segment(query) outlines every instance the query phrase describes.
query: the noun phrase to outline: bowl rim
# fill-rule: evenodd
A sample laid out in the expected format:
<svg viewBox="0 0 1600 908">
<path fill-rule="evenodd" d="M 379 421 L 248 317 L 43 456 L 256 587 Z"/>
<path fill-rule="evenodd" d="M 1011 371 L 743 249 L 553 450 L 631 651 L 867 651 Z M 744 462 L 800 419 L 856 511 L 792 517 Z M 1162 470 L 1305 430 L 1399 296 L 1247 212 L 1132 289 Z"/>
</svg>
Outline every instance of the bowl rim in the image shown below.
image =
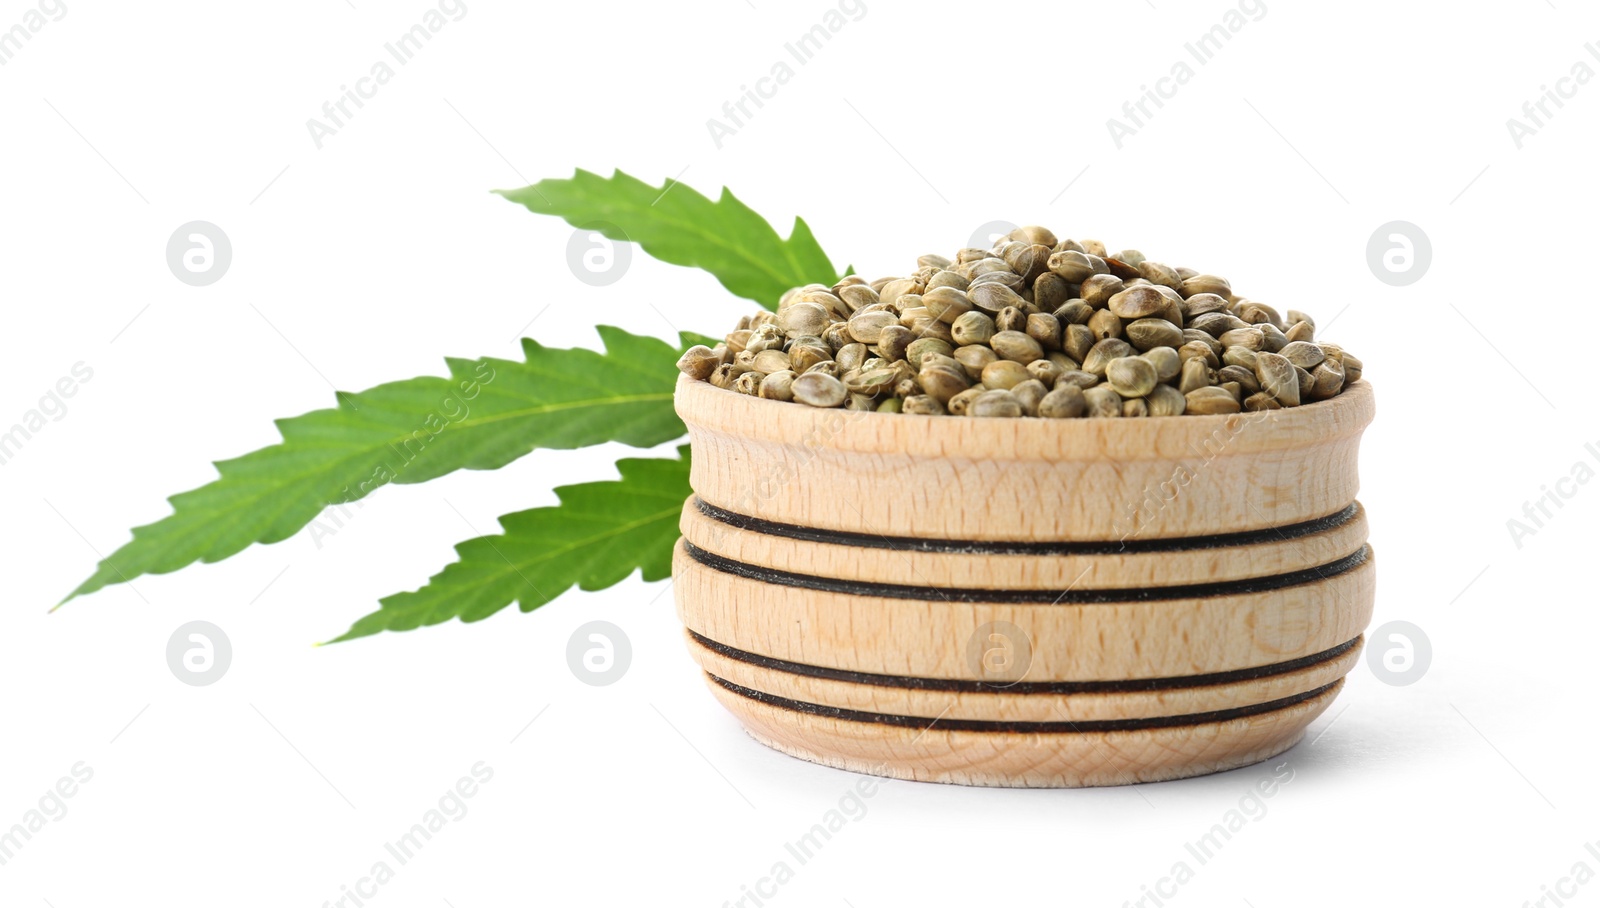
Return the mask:
<svg viewBox="0 0 1600 908">
<path fill-rule="evenodd" d="M 820 448 L 867 454 L 896 454 L 925 457 L 981 457 L 985 459 L 1047 460 L 1166 459 L 1282 451 L 1327 444 L 1363 432 L 1375 414 L 1374 393 L 1365 378 L 1352 384 L 1332 398 L 1298 407 L 1231 414 L 1102 419 L 986 419 L 827 409 L 745 395 L 680 374 L 674 394 L 675 409 L 694 435 L 706 432 L 779 446 Z"/>
</svg>

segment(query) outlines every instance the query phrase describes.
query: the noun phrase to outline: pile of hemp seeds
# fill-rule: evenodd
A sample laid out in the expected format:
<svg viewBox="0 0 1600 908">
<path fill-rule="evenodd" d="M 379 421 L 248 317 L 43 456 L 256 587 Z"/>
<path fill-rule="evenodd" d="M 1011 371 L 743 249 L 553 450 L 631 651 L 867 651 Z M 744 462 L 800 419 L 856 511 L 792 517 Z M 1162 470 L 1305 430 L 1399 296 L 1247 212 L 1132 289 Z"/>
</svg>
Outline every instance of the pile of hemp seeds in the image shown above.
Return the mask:
<svg viewBox="0 0 1600 908">
<path fill-rule="evenodd" d="M 1059 239 L 1045 227 L 1017 227 L 990 249 L 963 248 L 952 257 L 922 255 L 913 274 L 870 281 L 852 274 L 830 287 L 816 283 L 785 292 L 776 310 L 744 317 L 717 347 L 694 346 L 677 363 L 684 374 L 736 393 L 815 407 L 911 414 L 1017 418 L 1144 417 L 1221 414 L 1279 409 L 1327 400 L 1361 378 L 1362 362 L 1339 346 L 1316 340 L 1314 319 L 1294 309 L 1286 312 L 1236 295 L 1226 278 L 1148 260 L 1136 249 L 1110 254 L 1099 240 Z"/>
</svg>

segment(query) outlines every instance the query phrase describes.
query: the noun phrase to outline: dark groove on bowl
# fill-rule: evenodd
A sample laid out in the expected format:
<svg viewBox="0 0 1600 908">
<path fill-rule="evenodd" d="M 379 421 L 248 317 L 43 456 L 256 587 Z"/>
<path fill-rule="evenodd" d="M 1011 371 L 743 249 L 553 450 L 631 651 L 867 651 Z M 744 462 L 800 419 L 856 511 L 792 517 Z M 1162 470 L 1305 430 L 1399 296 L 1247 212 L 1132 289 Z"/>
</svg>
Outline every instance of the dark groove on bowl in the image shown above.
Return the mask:
<svg viewBox="0 0 1600 908">
<path fill-rule="evenodd" d="M 820 529 L 771 521 L 730 511 L 706 502 L 697 495 L 694 499 L 696 507 L 705 516 L 742 530 L 804 541 L 871 548 L 934 553 L 1014 555 L 1091 555 L 1181 552 L 1285 541 L 1334 529 L 1354 519 L 1358 509 L 1356 502 L 1333 515 L 1275 528 L 1198 537 L 1092 542 L 967 541 L 905 537 Z"/>
<path fill-rule="evenodd" d="M 925 730 L 967 731 L 1016 734 L 1117 732 L 1194 726 L 1221 722 L 1279 711 L 1317 697 L 1341 684 L 1339 679 L 1310 691 L 1254 705 L 1187 715 L 1109 720 L 1030 722 L 1009 722 L 963 719 L 938 719 L 866 712 L 822 705 L 780 697 L 743 687 L 708 673 L 707 677 L 730 692 L 771 706 L 828 718 Z"/>
<path fill-rule="evenodd" d="M 688 630 L 695 641 L 720 655 L 764 669 L 802 676 L 881 687 L 959 693 L 1033 694 L 1130 693 L 1197 688 L 1260 679 L 1297 671 L 1336 659 L 1361 644 L 1360 636 L 1325 651 L 1288 661 L 1251 668 L 1204 674 L 1145 679 L 1051 682 L 1018 682 L 1004 685 L 976 680 L 929 678 L 868 673 L 797 663 L 743 651 Z"/>
<path fill-rule="evenodd" d="M 1328 564 L 1282 574 L 1220 582 L 1139 588 L 1086 589 L 1082 590 L 940 588 L 846 580 L 777 570 L 738 562 L 707 551 L 684 539 L 686 553 L 699 563 L 720 572 L 766 583 L 805 589 L 853 595 L 929 601 L 984 603 L 1067 605 L 1137 602 L 1200 598 L 1272 591 L 1333 578 L 1362 566 L 1370 559 L 1370 546 L 1364 545 L 1353 553 Z"/>
</svg>

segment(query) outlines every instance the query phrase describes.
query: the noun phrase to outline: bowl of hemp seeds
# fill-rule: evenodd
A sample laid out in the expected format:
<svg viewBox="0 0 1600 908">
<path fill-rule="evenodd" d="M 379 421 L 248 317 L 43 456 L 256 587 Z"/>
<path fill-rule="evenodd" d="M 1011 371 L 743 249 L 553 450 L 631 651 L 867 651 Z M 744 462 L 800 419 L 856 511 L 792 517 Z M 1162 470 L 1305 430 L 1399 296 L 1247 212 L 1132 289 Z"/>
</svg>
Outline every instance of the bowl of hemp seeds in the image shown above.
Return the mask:
<svg viewBox="0 0 1600 908">
<path fill-rule="evenodd" d="M 719 345 L 691 348 L 682 358 L 675 406 L 690 430 L 692 495 L 683 508 L 673 587 L 690 648 L 712 691 L 757 740 L 802 759 L 881 776 L 976 785 L 1069 788 L 1172 779 L 1249 765 L 1289 749 L 1333 700 L 1359 656 L 1376 586 L 1365 512 L 1356 499 L 1358 443 L 1375 410 L 1357 356 L 1318 337 L 1313 316 L 1241 297 L 1226 278 L 1022 226 L 989 248 L 921 256 L 909 276 L 808 285 L 786 292 L 776 310 L 742 318 Z"/>
</svg>

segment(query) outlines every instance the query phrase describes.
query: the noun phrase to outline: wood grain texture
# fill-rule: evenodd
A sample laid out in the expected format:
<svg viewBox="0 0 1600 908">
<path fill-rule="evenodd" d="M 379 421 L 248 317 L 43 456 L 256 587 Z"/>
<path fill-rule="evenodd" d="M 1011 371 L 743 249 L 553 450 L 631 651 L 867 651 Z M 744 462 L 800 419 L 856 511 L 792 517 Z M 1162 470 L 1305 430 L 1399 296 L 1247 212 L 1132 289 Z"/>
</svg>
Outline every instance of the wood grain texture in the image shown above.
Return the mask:
<svg viewBox="0 0 1600 908">
<path fill-rule="evenodd" d="M 742 395 L 685 378 L 679 382 L 675 403 L 689 430 L 694 453 L 690 484 L 703 499 L 734 512 L 801 526 L 947 539 L 998 540 L 1106 540 L 1193 537 L 1287 525 L 1335 513 L 1355 500 L 1358 487 L 1356 459 L 1360 433 L 1373 417 L 1373 397 L 1367 382 L 1358 382 L 1331 400 L 1291 409 L 1229 415 L 1107 420 L 981 419 L 823 410 Z"/>
<path fill-rule="evenodd" d="M 697 664 L 710 675 L 783 698 L 849 710 L 935 719 L 964 719 L 1009 722 L 1089 721 L 1190 715 L 1232 709 L 1280 699 L 1322 687 L 1343 677 L 1360 659 L 1361 645 L 1353 646 L 1337 656 L 1305 668 L 1261 678 L 1233 682 L 1142 691 L 1053 693 L 1018 692 L 1017 686 L 984 691 L 923 689 L 810 676 L 758 665 L 717 652 L 689 636 L 688 647 Z"/>
<path fill-rule="evenodd" d="M 701 512 L 692 496 L 685 504 L 680 523 L 685 540 L 706 550 L 738 562 L 781 570 L 869 582 L 946 587 L 1001 589 L 1099 589 L 1164 586 L 1225 581 L 1282 574 L 1328 564 L 1359 549 L 1369 535 L 1365 511 L 1358 506 L 1354 517 L 1332 529 L 1295 538 L 1272 538 L 1262 543 L 1187 550 L 1041 557 L 1036 555 L 911 551 L 809 541 L 740 530 Z"/>
<path fill-rule="evenodd" d="M 1370 387 L 1360 382 L 1332 400 L 1289 410 L 1207 417 L 1125 420 L 988 420 L 827 411 L 753 398 L 684 380 L 676 398 L 693 444 L 692 486 L 674 559 L 674 593 L 691 654 L 715 695 L 759 741 L 805 760 L 898 778 L 980 785 L 1074 787 L 1178 778 L 1247 765 L 1287 750 L 1333 699 L 1360 655 L 1360 636 L 1371 619 L 1376 583 L 1365 512 L 1355 502 L 1357 445 L 1374 411 Z"/>
<path fill-rule="evenodd" d="M 1083 605 L 972 603 L 938 599 L 914 600 L 808 590 L 739 577 L 705 566 L 689 557 L 681 540 L 673 564 L 679 617 L 688 629 L 734 648 L 799 663 L 880 674 L 953 679 L 985 680 L 969 659 L 969 643 L 983 625 L 1005 621 L 1025 632 L 1033 650 L 1027 681 L 1079 681 L 1170 677 L 1250 668 L 1322 652 L 1359 635 L 1370 621 L 1375 588 L 1374 561 L 1326 580 L 1277 590 L 1226 596 Z"/>
<path fill-rule="evenodd" d="M 909 780 L 1003 787 L 1072 787 L 1107 786 L 1185 778 L 1250 765 L 1281 753 L 1299 741 L 1306 727 L 1331 704 L 1343 682 L 1316 697 L 1284 709 L 1245 718 L 1180 727 L 1121 732 L 993 733 L 948 730 L 936 726 L 921 729 L 828 718 L 765 704 L 730 691 L 708 678 L 708 687 L 758 741 L 792 756 L 845 770 Z"/>
</svg>

